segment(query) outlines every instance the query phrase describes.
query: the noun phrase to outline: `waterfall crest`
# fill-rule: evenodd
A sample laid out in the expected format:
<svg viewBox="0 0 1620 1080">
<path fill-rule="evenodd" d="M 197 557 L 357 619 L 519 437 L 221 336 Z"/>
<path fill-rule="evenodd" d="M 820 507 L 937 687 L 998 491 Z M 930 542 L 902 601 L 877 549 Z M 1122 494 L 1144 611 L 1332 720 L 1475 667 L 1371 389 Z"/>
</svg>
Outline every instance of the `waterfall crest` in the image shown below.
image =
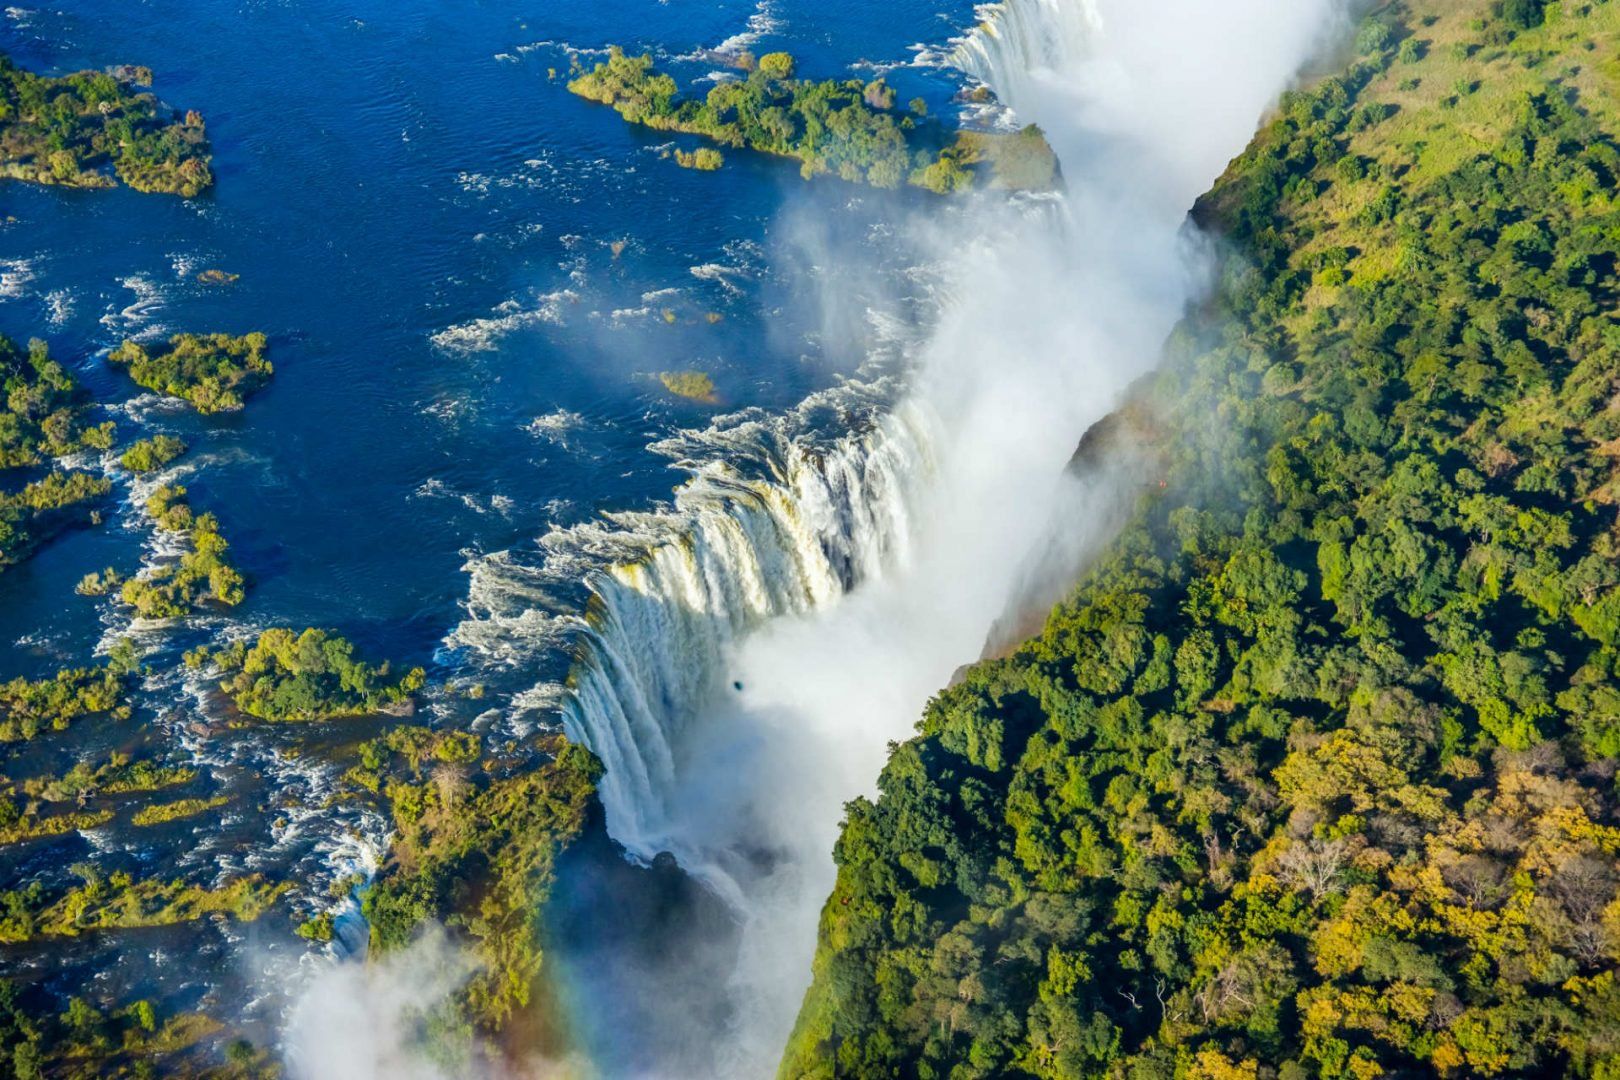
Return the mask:
<svg viewBox="0 0 1620 1080">
<path fill-rule="evenodd" d="M 1094 0 L 1000 0 L 977 7 L 978 24 L 966 35 L 954 41 L 948 60 L 950 65 L 992 89 L 1004 107 L 1010 108 L 1021 123 L 1040 122 L 1038 109 L 1030 91 L 1033 83 L 1072 71 L 1091 50 L 1100 30 L 1100 15 Z"/>
</svg>

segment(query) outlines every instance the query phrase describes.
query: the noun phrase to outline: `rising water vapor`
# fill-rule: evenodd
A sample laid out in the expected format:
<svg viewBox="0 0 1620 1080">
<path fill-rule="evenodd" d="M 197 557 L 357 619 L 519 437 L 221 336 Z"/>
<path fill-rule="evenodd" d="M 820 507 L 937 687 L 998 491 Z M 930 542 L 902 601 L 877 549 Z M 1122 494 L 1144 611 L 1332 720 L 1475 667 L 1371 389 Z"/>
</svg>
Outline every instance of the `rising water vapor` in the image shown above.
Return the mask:
<svg viewBox="0 0 1620 1080">
<path fill-rule="evenodd" d="M 927 698 L 977 655 L 1014 593 L 1031 593 L 1030 568 L 1073 565 L 1074 555 L 1107 538 L 1118 502 L 1104 483 L 1082 488 L 1062 471 L 1081 434 L 1117 404 L 1126 385 L 1152 366 L 1168 333 L 1201 282 L 1199 246 L 1184 228 L 1186 210 L 1251 136 L 1259 117 L 1324 37 L 1333 0 L 1013 0 L 980 8 L 981 26 L 955 46 L 954 64 L 992 87 L 1020 122 L 1039 123 L 1059 156 L 1068 185 L 1064 196 L 984 201 L 907 223 L 910 240 L 936 264 L 944 285 L 927 333 L 912 348 L 913 368 L 904 398 L 873 428 L 812 459 L 785 450 L 773 479 L 739 485 L 688 518 L 683 536 L 595 580 L 599 612 L 565 721 L 607 764 L 602 790 L 611 834 L 642 860 L 668 850 L 730 902 L 743 922 L 740 960 L 727 992 L 735 1022 L 718 1037 L 713 1075 L 770 1076 L 808 980 L 817 913 L 834 880 L 830 853 L 845 800 L 872 791 L 890 741 L 908 736 Z M 657 1041 L 658 1031 L 618 1034 Z"/>
<path fill-rule="evenodd" d="M 405 951 L 376 964 L 341 964 L 326 969 L 313 980 L 294 1009 L 286 1034 L 289 1050 L 286 1065 L 294 1080 L 320 1080 L 343 1077 L 359 1080 L 438 1080 L 453 1075 L 472 1077 L 488 1075 L 471 1055 L 452 1060 L 428 1054 L 429 1049 L 449 1045 L 432 1031 L 432 1018 L 474 971 L 472 959 L 446 939 L 442 931 L 432 930 Z"/>
</svg>

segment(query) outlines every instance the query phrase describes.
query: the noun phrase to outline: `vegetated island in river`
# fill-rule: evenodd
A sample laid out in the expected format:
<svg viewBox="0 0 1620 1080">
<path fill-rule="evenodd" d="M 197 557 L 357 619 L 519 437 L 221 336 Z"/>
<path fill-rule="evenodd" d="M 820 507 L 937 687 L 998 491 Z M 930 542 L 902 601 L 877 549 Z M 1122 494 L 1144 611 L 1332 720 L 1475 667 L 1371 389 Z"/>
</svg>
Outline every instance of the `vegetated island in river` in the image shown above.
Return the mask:
<svg viewBox="0 0 1620 1080">
<path fill-rule="evenodd" d="M 211 159 L 203 118 L 195 111 L 178 114 L 162 105 L 149 90 L 153 75 L 148 68 L 125 66 L 107 72 L 83 71 L 55 78 L 38 75 L 18 67 L 10 58 L 0 54 L 0 176 L 43 184 L 88 188 L 112 188 L 120 181 L 137 191 L 195 196 L 212 186 Z"/>
<path fill-rule="evenodd" d="M 246 397 L 267 383 L 274 370 L 266 355 L 267 337 L 256 331 L 243 335 L 179 333 L 170 338 L 167 349 L 152 350 L 130 339 L 106 356 L 110 363 L 127 366 L 131 379 L 146 389 L 185 400 L 203 414 L 241 410 Z"/>
<path fill-rule="evenodd" d="M 590 72 L 578 67 L 567 88 L 574 94 L 613 107 L 625 120 L 655 129 L 705 136 L 729 147 L 742 147 L 799 160 L 804 178 L 827 174 L 892 190 L 908 183 L 943 195 L 983 187 L 1011 190 L 1050 190 L 1058 181 L 1057 159 L 1035 125 L 1010 133 L 952 130 L 929 117 L 920 98 L 901 111 L 895 108 L 895 91 L 883 81 L 797 79 L 792 55 L 780 52 L 741 62 L 751 67 L 745 78 L 720 82 L 701 101 L 681 98 L 674 78 L 653 69 L 651 55 L 629 56 L 615 46 Z M 702 169 L 721 164 L 707 157 L 700 166 L 694 154 L 691 162 Z"/>
<path fill-rule="evenodd" d="M 130 445 L 121 453 L 120 462 L 124 468 L 135 474 L 141 474 L 153 472 L 165 466 L 186 452 L 187 447 L 183 440 L 166 434 L 160 434 L 141 439 Z"/>
<path fill-rule="evenodd" d="M 390 662 L 374 666 L 355 658 L 353 643 L 314 627 L 298 633 L 284 627 L 265 630 L 252 645 L 240 640 L 221 650 L 197 649 L 185 655 L 188 666 L 209 671 L 221 677 L 219 687 L 243 714 L 274 722 L 292 722 L 360 716 L 408 708 L 412 695 L 424 686 L 425 672 L 417 666 L 392 681 Z"/>
<path fill-rule="evenodd" d="M 220 533 L 218 521 L 212 513 L 196 514 L 186 500 L 187 489 L 181 486 L 164 486 L 151 493 L 143 508 L 158 530 L 181 537 L 183 547 L 177 561 L 164 563 L 140 575 L 125 579 L 112 570 L 91 573 L 81 580 L 76 590 L 82 595 L 95 596 L 117 589 L 119 597 L 141 619 L 180 619 L 209 604 L 232 608 L 245 598 L 245 578 L 227 559 L 229 544 Z"/>
<path fill-rule="evenodd" d="M 0 474 L 23 473 L 66 456 L 89 450 L 105 450 L 113 446 L 113 424 L 87 425 L 85 418 L 92 402 L 62 364 L 52 359 L 44 342 L 31 340 L 25 351 L 0 334 L 0 448 Z M 36 473 L 18 489 L 0 489 L 0 569 L 23 560 L 52 535 L 89 517 L 91 505 L 108 494 L 112 485 L 105 478 L 81 471 L 52 469 L 41 476 Z"/>
</svg>

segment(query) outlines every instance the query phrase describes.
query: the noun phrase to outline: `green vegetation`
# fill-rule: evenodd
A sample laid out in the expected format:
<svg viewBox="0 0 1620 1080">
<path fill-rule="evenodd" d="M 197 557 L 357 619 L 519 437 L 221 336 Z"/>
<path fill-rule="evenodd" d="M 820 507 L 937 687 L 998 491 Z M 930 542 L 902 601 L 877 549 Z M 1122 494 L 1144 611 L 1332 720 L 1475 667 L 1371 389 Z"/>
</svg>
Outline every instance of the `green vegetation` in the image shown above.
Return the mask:
<svg viewBox="0 0 1620 1080">
<path fill-rule="evenodd" d="M 108 713 L 119 719 L 127 718 L 130 709 L 123 702 L 124 679 L 134 664 L 116 660 L 101 668 L 60 670 L 52 677 L 35 680 L 19 677 L 0 685 L 0 742 L 29 741 L 46 731 L 62 731 L 81 716 Z"/>
<path fill-rule="evenodd" d="M 0 176 L 40 183 L 90 188 L 115 187 L 114 176 L 138 191 L 195 196 L 212 185 L 209 150 L 203 120 L 195 111 L 180 115 L 163 108 L 153 94 L 139 88 L 151 85 L 151 72 L 143 68 L 123 68 L 111 73 L 84 71 L 57 78 L 41 77 L 17 67 L 9 58 L 0 54 Z"/>
<path fill-rule="evenodd" d="M 361 743 L 355 750 L 360 761 L 345 773 L 345 782 L 375 794 L 380 793 L 394 767 L 402 767 L 408 776 L 419 780 L 425 765 L 465 766 L 479 762 L 481 746 L 479 736 L 465 732 L 436 732 L 429 728 L 417 726 L 400 726 L 375 739 Z"/>
<path fill-rule="evenodd" d="M 627 121 L 660 130 L 702 135 L 729 147 L 743 147 L 799 160 L 804 178 L 827 174 L 885 189 L 910 184 L 943 194 L 983 186 L 1044 191 L 1056 185 L 1056 159 L 1036 128 L 1012 135 L 950 131 L 925 117 L 895 111 L 895 93 L 881 80 L 810 81 L 795 78 L 795 60 L 787 53 L 763 55 L 745 79 L 717 83 L 701 101 L 680 98 L 674 79 L 653 69 L 651 56 L 632 57 L 613 47 L 607 60 L 588 72 L 577 69 L 567 88 L 576 95 L 613 107 Z M 700 160 L 700 151 L 679 162 L 693 168 L 720 167 L 720 155 Z"/>
<path fill-rule="evenodd" d="M 200 649 L 186 655 L 187 664 L 199 668 L 209 667 L 222 678 L 220 688 L 244 714 L 262 719 L 281 722 L 339 718 L 372 714 L 404 706 L 424 683 L 426 675 L 420 667 L 407 670 L 397 681 L 389 681 L 391 670 L 388 661 L 374 667 L 354 658 L 354 646 L 345 639 L 314 628 L 298 633 L 283 627 L 265 630 L 252 646 L 240 640 L 219 651 Z"/>
<path fill-rule="evenodd" d="M 1620 399 L 1619 70 L 1620 3 L 1492 4 L 1414 0 L 1385 7 L 1357 39 L 1363 54 L 1346 73 L 1292 95 L 1197 211 L 1230 250 L 1216 303 L 1178 330 L 1163 369 L 1133 405 L 1155 417 L 1158 470 L 1131 523 L 1033 639 L 1007 658 L 978 664 L 930 704 L 915 739 L 895 748 L 875 801 L 853 801 L 836 851 L 838 882 L 823 911 L 814 980 L 781 1068 L 783 1077 L 1292 1077 L 1614 1075 L 1620 1068 L 1620 805 L 1614 777 L 1620 746 Z"/>
<path fill-rule="evenodd" d="M 716 171 L 724 165 L 724 158 L 721 152 L 712 148 L 701 147 L 692 152 L 676 149 L 673 154 L 679 166 L 700 171 Z"/>
<path fill-rule="evenodd" d="M 87 428 L 83 421 L 86 403 L 82 389 L 61 364 L 50 358 L 46 343 L 37 339 L 29 341 L 26 353 L 8 338 L 0 334 L 0 383 L 6 396 L 0 411 L 0 470 L 40 464 L 46 460 L 87 449 L 107 450 L 112 444 L 112 423 Z"/>
<path fill-rule="evenodd" d="M 1057 163 L 1054 154 L 1038 127 L 1030 125 L 1011 133 L 959 131 L 953 149 L 955 164 L 965 168 L 988 165 L 992 179 L 990 186 L 997 189 L 1039 191 L 1051 189 L 1055 184 Z M 958 184 L 954 170 L 941 168 L 953 186 Z"/>
<path fill-rule="evenodd" d="M 53 472 L 41 479 L 27 485 L 20 493 L 0 495 L 0 508 L 7 510 L 29 510 L 37 515 L 67 509 L 102 496 L 110 491 L 110 481 L 84 472 Z"/>
<path fill-rule="evenodd" d="M 60 835 L 77 830 L 94 828 L 107 823 L 113 816 L 111 811 L 69 812 L 45 816 L 19 809 L 10 798 L 0 795 L 0 846 Z"/>
<path fill-rule="evenodd" d="M 225 560 L 229 545 L 219 533 L 217 519 L 211 514 L 195 515 L 185 500 L 187 490 L 180 486 L 164 486 L 148 497 L 145 510 L 160 530 L 184 535 L 187 547 L 176 562 L 160 565 L 142 576 L 121 581 L 120 597 L 140 618 L 155 619 L 180 618 L 208 602 L 233 607 L 245 597 L 244 577 Z M 107 576 L 92 575 L 79 583 L 81 591 L 110 586 Z"/>
<path fill-rule="evenodd" d="M 263 333 L 255 332 L 235 337 L 225 334 L 174 334 L 166 350 L 153 353 L 139 343 L 130 339 L 108 354 L 109 363 L 127 365 L 132 379 L 143 388 L 185 400 L 203 414 L 241 410 L 246 396 L 265 385 L 274 370 L 265 356 L 267 340 Z"/>
<path fill-rule="evenodd" d="M 113 752 L 105 763 L 97 766 L 87 761 L 80 761 L 60 777 L 31 779 L 23 782 L 19 789 L 29 798 L 49 802 L 78 801 L 82 802 L 95 795 L 154 791 L 189 782 L 197 777 L 197 771 L 189 767 L 159 765 L 149 760 L 134 761 L 126 754 Z"/>
<path fill-rule="evenodd" d="M 67 527 L 78 523 L 99 521 L 99 513 L 91 508 L 111 491 L 111 480 L 80 471 L 54 471 L 14 492 L 0 491 L 0 569 L 23 561 L 41 545 Z"/>
<path fill-rule="evenodd" d="M 0 891 L 0 943 L 14 943 L 50 937 L 71 937 L 98 930 L 173 925 L 217 913 L 228 914 L 242 923 L 258 919 L 292 883 L 269 884 L 259 874 L 238 878 L 216 890 L 175 880 L 135 879 L 121 871 L 105 877 L 87 863 L 73 867 L 84 883 L 50 899 L 37 882 L 18 890 Z"/>
<path fill-rule="evenodd" d="M 84 472 L 53 472 L 41 479 L 29 484 L 20 492 L 0 495 L 0 512 L 30 511 L 38 515 L 64 510 L 103 496 L 110 491 L 110 481 Z"/>
<path fill-rule="evenodd" d="M 108 595 L 120 589 L 126 580 L 123 575 L 113 568 L 109 567 L 99 571 L 88 572 L 75 586 L 75 593 L 83 596 L 98 597 Z"/>
<path fill-rule="evenodd" d="M 437 737 L 419 728 L 394 750 L 409 766 L 386 784 L 397 834 L 389 863 L 363 900 L 374 952 L 382 955 L 408 944 L 425 921 L 437 918 L 468 943 L 480 966 L 459 995 L 455 1008 L 462 1021 L 490 1034 L 504 1029 L 521 1009 L 531 1027 L 550 999 L 543 981 L 542 914 L 553 883 L 555 861 L 585 827 L 600 766 L 588 752 L 559 738 L 544 748 L 552 757 L 546 764 L 500 777 L 472 774 L 470 764 L 458 760 L 477 748 L 463 737 Z"/>
<path fill-rule="evenodd" d="M 715 384 L 709 375 L 699 370 L 662 372 L 658 374 L 659 381 L 669 392 L 682 397 L 706 403 L 713 403 L 717 401 Z"/>
<path fill-rule="evenodd" d="M 230 799 L 226 796 L 215 796 L 210 798 L 188 798 L 165 804 L 158 804 L 142 808 L 132 815 L 131 822 L 137 826 L 151 826 L 198 815 L 226 804 Z"/>
<path fill-rule="evenodd" d="M 85 997 L 70 997 L 63 1007 L 45 1004 L 49 1000 L 38 987 L 24 988 L 17 982 L 0 979 L 0 1076 L 12 1080 L 38 1080 L 41 1076 L 81 1078 L 114 1077 L 184 1076 L 196 1080 L 247 1080 L 278 1075 L 280 1071 L 268 1055 L 239 1038 L 225 1044 L 221 1066 L 213 1046 L 225 1041 L 225 1026 L 203 1014 L 194 1012 L 178 1013 L 161 1020 L 157 1007 L 144 999 L 104 1010 Z"/>
<path fill-rule="evenodd" d="M 113 425 L 86 426 L 84 418 L 88 403 L 79 385 L 59 363 L 51 359 L 44 341 L 30 340 L 26 353 L 0 334 L 0 384 L 5 396 L 0 406 L 0 471 L 36 466 L 62 456 L 88 450 L 106 450 L 112 446 Z M 35 548 L 64 527 L 84 519 L 86 507 L 110 491 L 110 481 L 87 473 L 54 471 L 14 491 L 0 490 L 0 568 L 24 560 Z"/>
<path fill-rule="evenodd" d="M 161 468 L 185 453 L 188 447 L 181 439 L 165 434 L 161 434 L 132 443 L 119 458 L 124 468 L 134 473 L 148 473 Z"/>
</svg>

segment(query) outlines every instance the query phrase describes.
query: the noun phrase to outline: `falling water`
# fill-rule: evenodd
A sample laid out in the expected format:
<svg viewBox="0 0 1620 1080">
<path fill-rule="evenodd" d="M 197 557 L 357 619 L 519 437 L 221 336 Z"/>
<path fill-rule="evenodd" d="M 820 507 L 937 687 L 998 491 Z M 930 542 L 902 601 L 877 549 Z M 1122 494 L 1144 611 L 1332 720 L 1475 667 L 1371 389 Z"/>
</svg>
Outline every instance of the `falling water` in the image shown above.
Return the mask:
<svg viewBox="0 0 1620 1080">
<path fill-rule="evenodd" d="M 953 67 L 993 89 L 998 99 L 1025 122 L 1037 122 L 1039 116 L 1030 92 L 1032 83 L 1073 70 L 1078 60 L 1086 55 L 1097 36 L 1100 15 L 1093 0 L 1019 0 L 984 4 L 977 9 L 978 25 L 969 33 L 955 42 L 949 60 Z"/>
<path fill-rule="evenodd" d="M 759 479 L 742 480 L 726 455 L 710 459 L 681 492 L 678 515 L 621 519 L 616 543 L 635 536 L 658 538 L 609 568 L 587 573 L 592 608 L 581 656 L 561 705 L 566 728 L 603 759 L 601 794 L 612 836 L 644 861 L 666 849 L 727 894 L 736 890 L 726 873 L 672 816 L 671 802 L 686 782 L 687 746 L 736 683 L 732 671 L 739 642 L 772 619 L 822 610 L 862 583 L 876 581 L 910 557 L 917 496 L 932 485 L 939 420 L 928 394 L 913 391 L 866 432 L 849 435 L 826 453 L 811 453 L 779 435 L 766 439 L 768 467 Z M 1090 0 L 1018 0 L 981 6 L 979 26 L 954 44 L 953 65 L 991 86 L 1010 106 L 1037 107 L 1028 83 L 1072 66 L 1083 53 L 1096 16 Z M 1017 215 L 1062 229 L 1062 205 L 1034 200 Z M 575 550 L 580 530 L 566 530 L 552 540 L 559 549 Z M 760 458 L 758 432 L 733 448 Z"/>
<path fill-rule="evenodd" d="M 728 685 L 731 650 L 744 635 L 773 617 L 810 612 L 829 603 L 858 583 L 875 579 L 904 557 L 909 545 L 912 488 L 929 471 L 931 431 L 926 415 L 914 405 L 898 408 L 865 434 L 848 435 L 824 455 L 812 455 L 799 445 L 787 444 L 770 477 L 747 481 L 718 463 L 705 474 L 702 499 L 688 491 L 682 532 L 637 561 L 615 566 L 592 579 L 593 615 L 585 658 L 575 676 L 574 693 L 564 707 L 565 722 L 605 763 L 601 792 L 613 837 L 646 860 L 665 848 L 687 853 L 670 828 L 668 797 L 681 778 L 683 737 Z"/>
</svg>

